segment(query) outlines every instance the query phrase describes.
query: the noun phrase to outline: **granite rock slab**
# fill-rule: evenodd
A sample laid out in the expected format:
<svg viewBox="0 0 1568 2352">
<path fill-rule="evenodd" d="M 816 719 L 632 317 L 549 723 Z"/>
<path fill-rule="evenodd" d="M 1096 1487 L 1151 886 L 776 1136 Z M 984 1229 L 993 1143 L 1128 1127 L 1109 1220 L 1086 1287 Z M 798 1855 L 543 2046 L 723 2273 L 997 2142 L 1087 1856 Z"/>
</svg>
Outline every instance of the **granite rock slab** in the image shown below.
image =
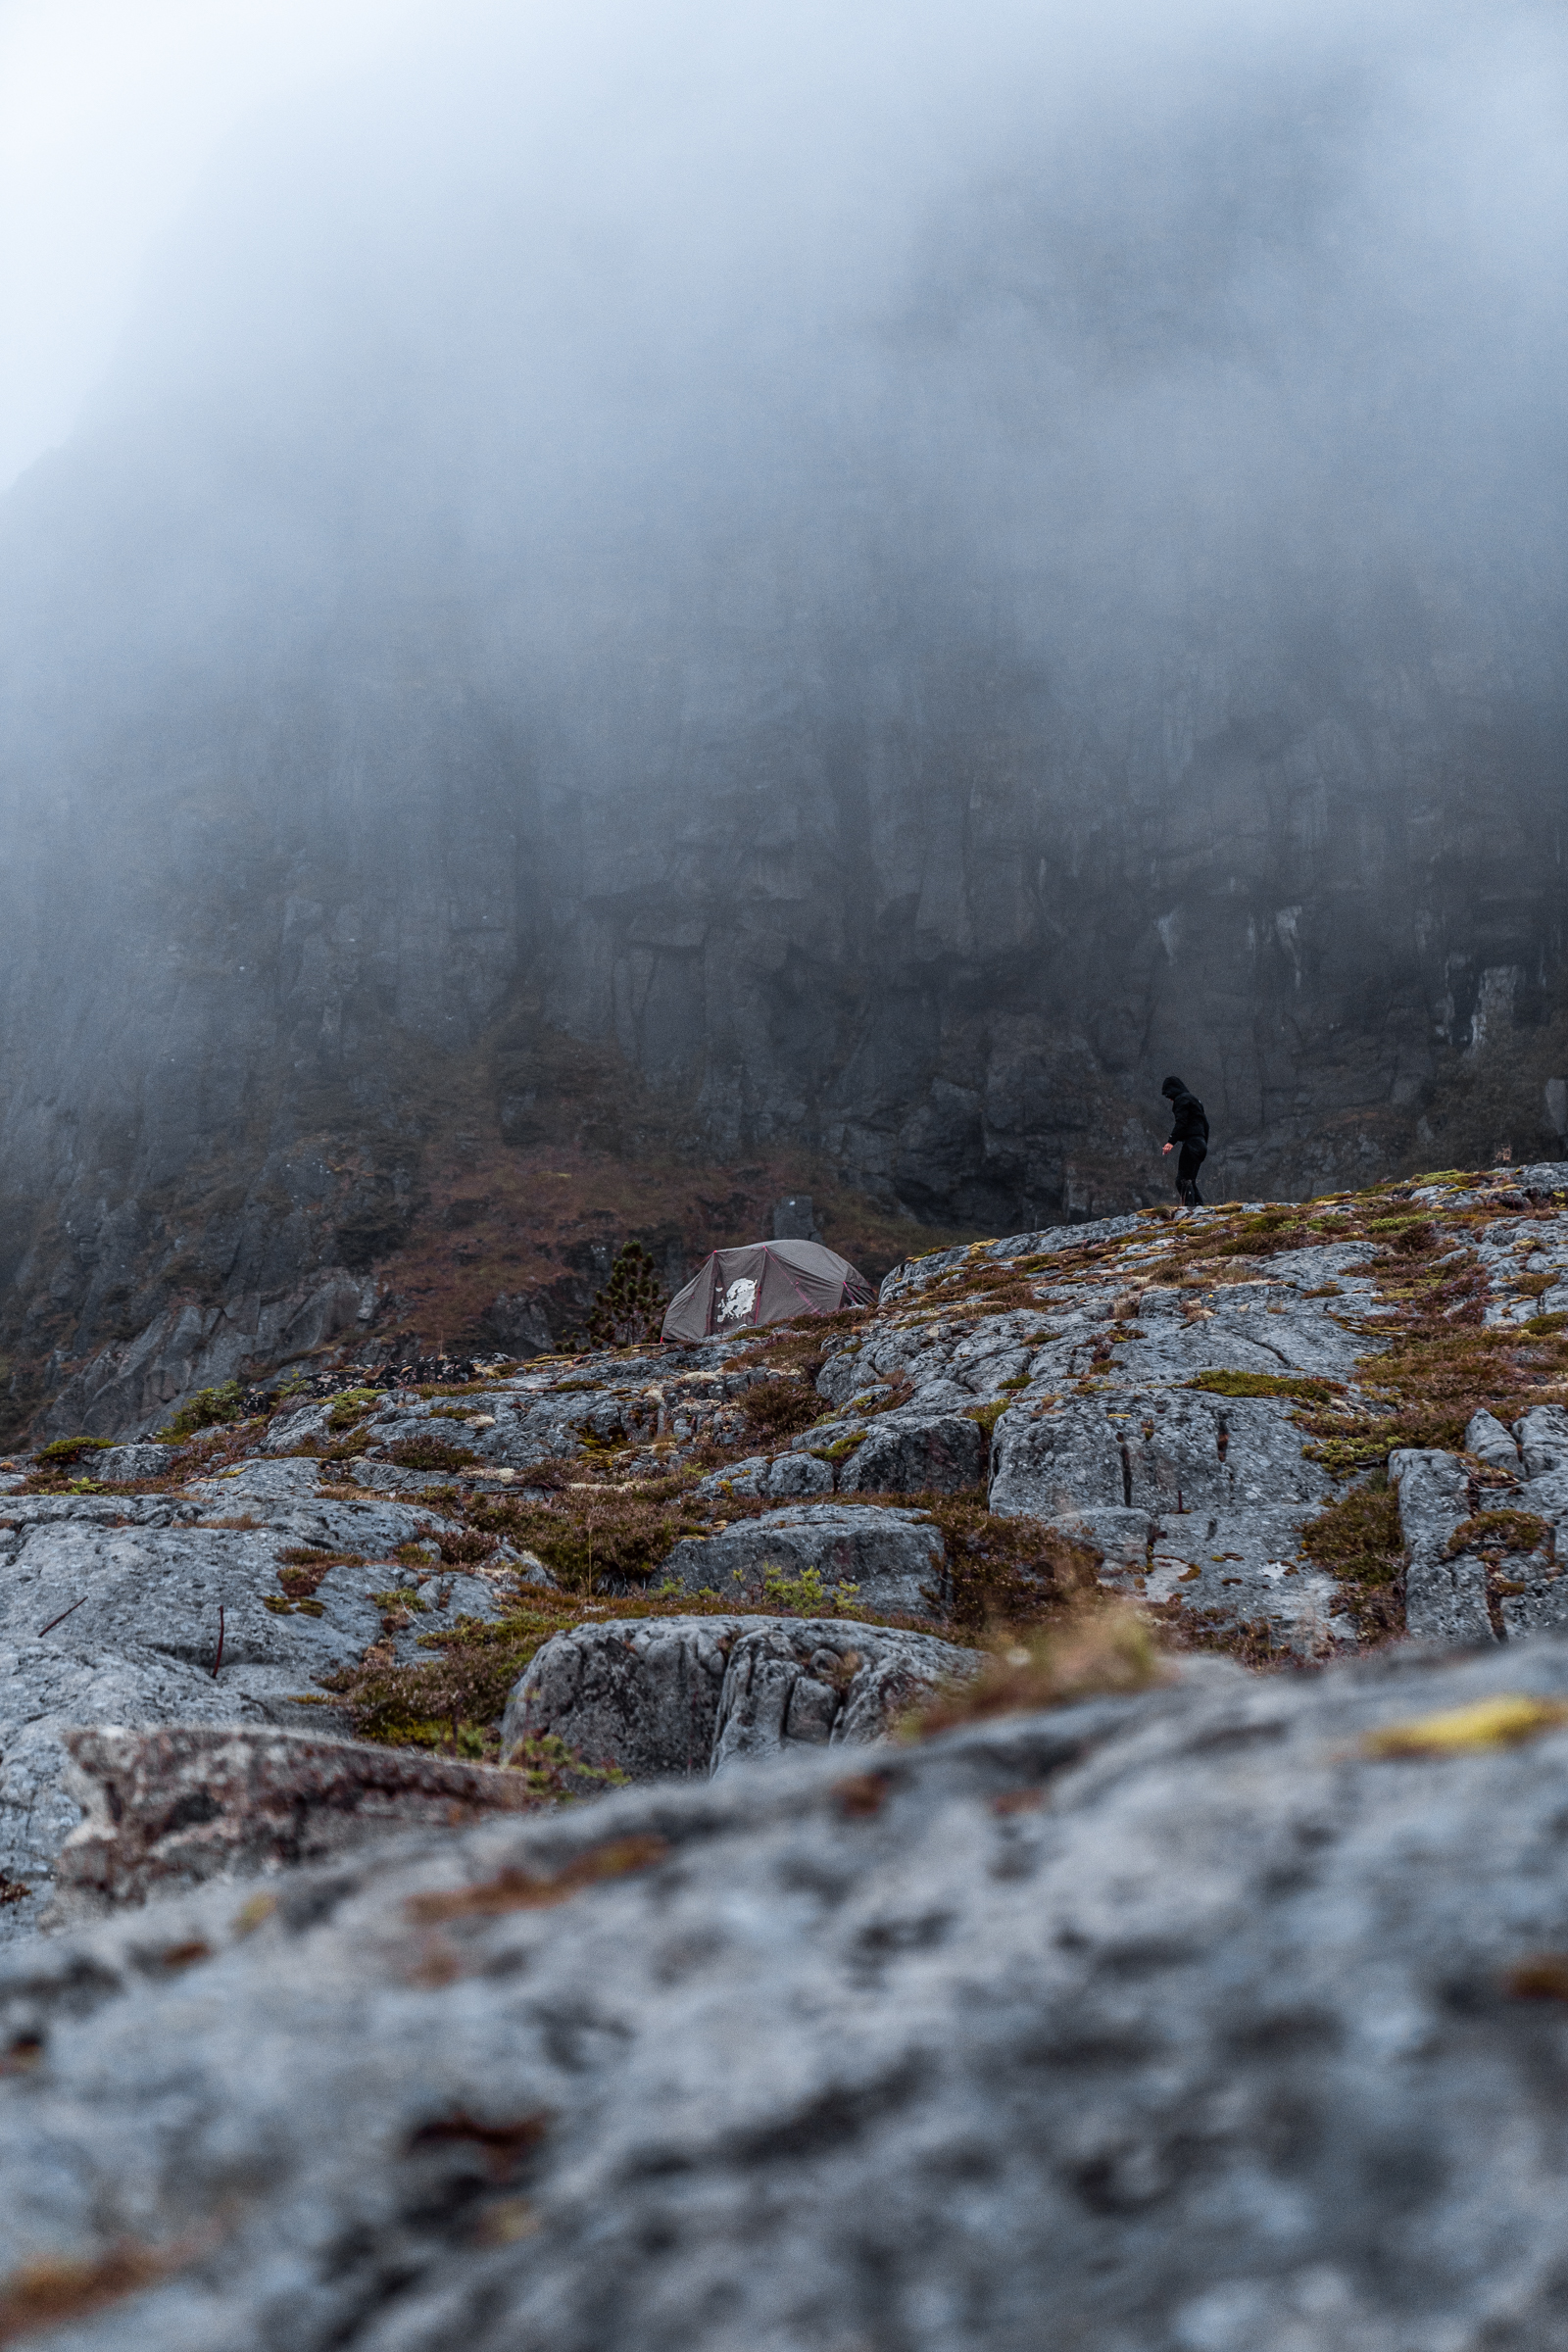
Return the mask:
<svg viewBox="0 0 1568 2352">
<path fill-rule="evenodd" d="M 857 1605 L 885 1613 L 929 1614 L 945 1571 L 946 1550 L 939 1531 L 915 1511 L 893 1506 L 806 1501 L 742 1520 L 706 1539 L 688 1538 L 675 1544 L 664 1565 L 664 1578 L 691 1591 L 710 1591 L 721 1597 L 761 1586 L 766 1571 L 773 1567 L 792 1578 L 815 1569 L 829 1590 L 845 1584 L 857 1587 Z"/>
<path fill-rule="evenodd" d="M 144 2248 L 140 2285 L 75 2317 L 59 2340 L 78 2352 L 706 2352 L 893 2343 L 903 2352 L 1545 2352 L 1559 2340 L 1568 2250 L 1568 2165 L 1559 2117 L 1560 2003 L 1522 1996 L 1542 1956 L 1568 1950 L 1561 1823 L 1568 1732 L 1443 1758 L 1379 1753 L 1374 1735 L 1499 1694 L 1568 1703 L 1568 1644 L 1547 1639 L 1518 1647 L 1383 1657 L 1317 1676 L 1207 1680 L 973 1726 L 917 1748 L 836 1747 L 681 1787 L 635 1788 L 570 1814 L 408 1836 L 289 1875 L 261 1922 L 221 1884 L 0 1954 L 0 2047 L 24 2054 L 0 2084 L 0 2274 Z"/>
</svg>

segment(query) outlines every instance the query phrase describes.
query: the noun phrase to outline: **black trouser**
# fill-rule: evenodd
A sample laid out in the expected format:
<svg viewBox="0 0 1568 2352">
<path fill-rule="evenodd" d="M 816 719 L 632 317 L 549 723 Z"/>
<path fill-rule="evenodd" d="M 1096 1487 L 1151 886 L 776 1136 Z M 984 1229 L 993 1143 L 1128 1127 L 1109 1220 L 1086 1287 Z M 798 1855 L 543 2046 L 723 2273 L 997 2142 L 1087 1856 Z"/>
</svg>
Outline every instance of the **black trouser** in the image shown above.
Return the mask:
<svg viewBox="0 0 1568 2352">
<path fill-rule="evenodd" d="M 1185 1143 L 1181 1146 L 1176 1176 L 1178 1195 L 1184 1205 L 1203 1205 L 1197 1182 L 1198 1172 L 1206 1154 L 1206 1147 L 1201 1144 Z"/>
</svg>

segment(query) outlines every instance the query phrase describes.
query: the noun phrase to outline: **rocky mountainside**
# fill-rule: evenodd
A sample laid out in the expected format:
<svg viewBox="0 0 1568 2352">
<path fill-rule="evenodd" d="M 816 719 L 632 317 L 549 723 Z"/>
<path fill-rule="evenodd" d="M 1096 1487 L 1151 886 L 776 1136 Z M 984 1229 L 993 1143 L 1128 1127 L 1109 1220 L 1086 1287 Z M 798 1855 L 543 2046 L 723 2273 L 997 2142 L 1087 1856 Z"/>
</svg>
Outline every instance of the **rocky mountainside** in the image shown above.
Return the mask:
<svg viewBox="0 0 1568 2352">
<path fill-rule="evenodd" d="M 1210 1107 L 1212 1197 L 1295 1198 L 1433 1163 L 1547 1156 L 1568 1130 L 1561 908 L 1563 744 L 1558 179 L 1523 95 L 1552 85 L 1541 12 L 1351 29 L 1319 9 L 1282 48 L 1175 18 L 1152 47 L 986 3 L 955 38 L 949 11 L 750 13 L 765 67 L 675 19 L 583 9 L 552 57 L 453 54 L 345 109 L 323 106 L 230 157 L 163 259 L 118 369 L 74 442 L 40 462 L 0 507 L 0 1318 L 15 1433 L 73 1381 L 62 1427 L 139 1351 L 155 1402 L 366 1329 L 477 1349 L 569 1329 L 593 1250 L 635 1235 L 679 1269 L 793 1191 L 839 1202 L 836 1240 L 908 1216 L 967 1237 L 1125 1210 L 1159 1197 L 1160 1078 L 1179 1071 Z"/>
<path fill-rule="evenodd" d="M 0 1933 L 23 1934 L 50 1901 L 56 1859 L 79 1818 L 69 1740 L 95 1723 L 317 1730 L 487 1764 L 514 1751 L 553 1788 L 599 1788 L 603 1771 L 702 1776 L 755 1753 L 877 1738 L 921 1692 L 973 1670 L 975 1648 L 1007 1624 L 1027 1630 L 1010 1674 L 1025 1696 L 1038 1670 L 1030 1632 L 1120 1595 L 1182 1656 L 1211 1650 L 1273 1667 L 1326 1660 L 1411 1632 L 1442 1642 L 1509 1642 L 1568 1625 L 1558 1536 L 1568 1519 L 1568 1161 L 1469 1176 L 1446 1174 L 1302 1204 L 1141 1214 L 929 1253 L 887 1276 L 878 1305 L 682 1348 L 633 1348 L 507 1368 L 463 1385 L 373 1380 L 206 1428 L 175 1446 L 65 1439 L 1 1472 L 0 1698 Z"/>
</svg>

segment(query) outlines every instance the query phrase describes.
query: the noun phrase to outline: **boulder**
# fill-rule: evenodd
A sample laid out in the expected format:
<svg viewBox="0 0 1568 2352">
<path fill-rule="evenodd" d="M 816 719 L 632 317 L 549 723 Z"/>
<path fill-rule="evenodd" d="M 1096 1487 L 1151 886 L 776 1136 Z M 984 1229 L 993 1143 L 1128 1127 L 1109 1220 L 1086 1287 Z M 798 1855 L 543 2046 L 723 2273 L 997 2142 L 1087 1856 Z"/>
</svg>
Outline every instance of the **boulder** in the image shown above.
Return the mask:
<svg viewBox="0 0 1568 2352">
<path fill-rule="evenodd" d="M 730 1644 L 746 1618 L 714 1615 L 683 1618 L 613 1620 L 571 1628 L 545 1641 L 511 1693 L 502 1721 L 503 1756 L 527 1733 L 559 1736 L 591 1766 L 613 1765 L 633 1779 L 707 1774 Z"/>
<path fill-rule="evenodd" d="M 1471 1417 L 1465 1432 L 1464 1450 L 1490 1466 L 1504 1468 L 1513 1476 L 1519 1476 L 1521 1466 L 1519 1446 L 1513 1435 L 1487 1410 L 1480 1410 Z"/>
<path fill-rule="evenodd" d="M 694 1493 L 706 1499 L 735 1495 L 775 1497 L 781 1500 L 803 1496 L 831 1494 L 835 1487 L 832 1465 L 806 1451 L 787 1451 L 774 1456 L 754 1455 L 710 1473 L 699 1482 Z"/>
<path fill-rule="evenodd" d="M 1004 1515 L 1028 1514 L 1052 1519 L 1067 1509 L 1118 1504 L 1156 1513 L 1189 1510 L 1243 1511 L 1250 1504 L 1325 1503 L 1335 1492 L 1327 1471 L 1304 1455 L 1302 1434 L 1286 1399 L 1219 1396 L 1184 1387 L 1160 1390 L 1128 1384 L 1099 1396 L 1061 1398 L 1041 1410 L 1015 1404 L 998 1420 L 994 1433 L 990 1507 Z"/>
<path fill-rule="evenodd" d="M 975 1652 L 922 1634 L 845 1622 L 773 1619 L 745 1624 L 733 1642 L 720 1694 L 710 1769 L 712 1777 L 742 1761 L 831 1743 L 858 1745 L 883 1739 L 905 1712 L 944 1683 L 973 1675 L 981 1663 Z"/>
<path fill-rule="evenodd" d="M 316 1463 L 274 1460 L 245 1465 L 242 1477 L 202 1482 L 176 1495 L 13 1497 L 0 1533 L 0 1939 L 24 1932 L 48 1902 L 55 1858 L 80 1814 L 66 1786 L 66 1732 L 80 1726 L 233 1725 L 345 1731 L 347 1721 L 322 1702 L 318 1678 L 357 1661 L 383 1633 L 377 1592 L 414 1582 L 417 1572 L 393 1565 L 387 1553 L 445 1522 L 386 1501 L 346 1502 L 309 1493 L 290 1474 L 316 1472 Z M 461 1615 L 495 1616 L 503 1605 L 498 1582 L 475 1575 L 426 1573 L 416 1609 L 394 1641 L 394 1655 L 412 1661 L 420 1634 L 454 1624 Z M 310 1545 L 367 1555 L 368 1565 L 330 1565 L 297 1597 L 283 1590 L 281 1552 Z"/>
<path fill-rule="evenodd" d="M 912 1700 L 944 1680 L 975 1670 L 975 1652 L 928 1636 L 839 1619 L 809 1620 L 716 1615 L 687 1618 L 612 1621 L 564 1631 L 543 1644 L 512 1694 L 503 1722 L 503 1754 L 526 1732 L 558 1736 L 593 1765 L 613 1764 L 634 1780 L 700 1777 L 736 1761 L 827 1742 L 861 1743 L 882 1737 Z"/>
<path fill-rule="evenodd" d="M 930 1614 L 930 1593 L 940 1583 L 945 1569 L 945 1547 L 938 1530 L 914 1511 L 897 1507 L 821 1502 L 786 1507 L 734 1523 L 712 1537 L 684 1539 L 674 1546 L 665 1564 L 666 1577 L 692 1591 L 710 1590 L 722 1598 L 761 1589 L 766 1570 L 774 1567 L 792 1579 L 814 1569 L 829 1591 L 845 1583 L 856 1585 L 858 1606 L 885 1613 Z"/>
<path fill-rule="evenodd" d="M 536 1804 L 520 1775 L 419 1751 L 264 1730 L 185 1725 L 151 1731 L 106 1728 L 66 1731 L 61 1738 L 73 1764 L 67 1787 L 84 1815 L 60 1851 L 50 1921 L 56 1925 L 220 1876 L 243 1876 L 327 1858 L 368 1838 L 429 1823 L 453 1830 L 493 1814 L 521 1812 Z"/>
<path fill-rule="evenodd" d="M 271 1882 L 270 1911 L 220 1884 L 0 1954 L 0 2268 L 9 2315 L 42 2311 L 74 2352 L 363 2348 L 363 2352 L 585 2352 L 897 2345 L 900 2352 L 1460 2352 L 1557 2345 L 1568 2267 L 1568 2173 L 1557 2094 L 1568 1937 L 1561 1828 L 1568 1742 L 1568 1643 L 1544 1639 L 1518 1649 L 1383 1657 L 1310 1677 L 1224 1677 L 977 1724 L 922 1746 L 816 1753 L 685 1788 L 629 1789 L 595 1806 L 378 1843 Z"/>
<path fill-rule="evenodd" d="M 1519 1454 L 1526 1478 L 1534 1479 L 1568 1467 L 1568 1410 L 1556 1405 L 1542 1405 L 1527 1411 L 1516 1426 Z"/>
<path fill-rule="evenodd" d="M 886 1493 L 954 1493 L 983 1485 L 988 1451 L 984 1428 L 966 1411 L 929 1416 L 903 1410 L 872 1420 L 862 1441 L 844 1461 L 838 1481 L 840 1492 Z"/>
<path fill-rule="evenodd" d="M 1410 1557 L 1406 1575 L 1406 1626 L 1413 1635 L 1428 1640 L 1458 1642 L 1492 1642 L 1496 1638 L 1489 1611 L 1485 1566 L 1477 1554 L 1468 1551 L 1449 1557 L 1448 1540 L 1472 1511 L 1468 1473 L 1460 1457 L 1438 1449 L 1404 1448 L 1391 1453 L 1387 1474 L 1398 1499 L 1401 1533 Z"/>
<path fill-rule="evenodd" d="M 147 1442 L 104 1448 L 84 1457 L 81 1466 L 83 1473 L 97 1482 L 108 1484 L 131 1483 L 164 1478 L 169 1474 L 181 1448 L 177 1446 Z"/>
</svg>

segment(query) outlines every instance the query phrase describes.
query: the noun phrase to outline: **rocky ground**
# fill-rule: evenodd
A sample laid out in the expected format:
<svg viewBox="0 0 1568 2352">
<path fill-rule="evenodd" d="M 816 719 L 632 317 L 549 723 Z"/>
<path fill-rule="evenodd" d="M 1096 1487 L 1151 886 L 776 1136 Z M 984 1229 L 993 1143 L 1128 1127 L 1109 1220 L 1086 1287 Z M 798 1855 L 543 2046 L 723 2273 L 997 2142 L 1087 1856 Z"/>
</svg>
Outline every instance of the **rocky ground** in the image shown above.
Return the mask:
<svg viewBox="0 0 1568 2352">
<path fill-rule="evenodd" d="M 162 1446 L 65 1441 L 8 1466 L 0 1533 L 0 1932 L 24 1933 L 47 1909 L 55 1857 L 83 1811 L 64 1739 L 73 1726 L 191 1724 L 335 1733 L 492 1766 L 523 1740 L 546 1788 L 601 1786 L 604 1772 L 705 1774 L 760 1750 L 874 1738 L 923 1691 L 967 1666 L 992 1628 L 1048 1620 L 1104 1590 L 1138 1600 L 1174 1649 L 1224 1649 L 1253 1666 L 1331 1658 L 1409 1631 L 1445 1640 L 1507 1640 L 1568 1622 L 1554 1537 L 1568 1502 L 1568 1162 L 1396 1185 L 1300 1205 L 1159 1211 L 927 1254 L 891 1274 L 876 1307 L 679 1351 L 654 1348 L 499 1367 L 482 1381 L 268 1398 L 269 1411 Z"/>
<path fill-rule="evenodd" d="M 1568 1762 L 1568 1642 L 1547 1638 L 1514 1650 L 1390 1652 L 1316 1676 L 1258 1677 L 1204 1659 L 1183 1684 L 963 1725 L 924 1743 L 627 1790 L 574 1811 L 410 1838 L 247 1888 L 221 1884 L 0 1954 L 0 2338 L 46 2330 L 63 2352 L 504 2352 L 546 2343 L 559 2352 L 1038 2352 L 1042 2345 L 1156 2352 L 1550 2352 L 1568 2312 L 1568 2180 L 1561 2129 L 1568 1978 L 1561 1787 Z"/>
<path fill-rule="evenodd" d="M 163 1444 L 58 1443 L 0 1471 L 0 2342 L 51 2328 L 62 2345 L 416 2352 L 547 2339 L 566 2352 L 1092 2344 L 1097 2351 L 1535 2352 L 1562 2341 L 1568 2264 L 1553 2106 L 1568 1934 L 1557 1864 L 1568 1649 L 1556 1540 L 1568 1508 L 1568 1162 L 1285 1204 L 1144 1214 L 929 1254 L 893 1272 L 875 1308 L 708 1346 L 497 1365 L 481 1380 L 298 1393 Z"/>
</svg>

